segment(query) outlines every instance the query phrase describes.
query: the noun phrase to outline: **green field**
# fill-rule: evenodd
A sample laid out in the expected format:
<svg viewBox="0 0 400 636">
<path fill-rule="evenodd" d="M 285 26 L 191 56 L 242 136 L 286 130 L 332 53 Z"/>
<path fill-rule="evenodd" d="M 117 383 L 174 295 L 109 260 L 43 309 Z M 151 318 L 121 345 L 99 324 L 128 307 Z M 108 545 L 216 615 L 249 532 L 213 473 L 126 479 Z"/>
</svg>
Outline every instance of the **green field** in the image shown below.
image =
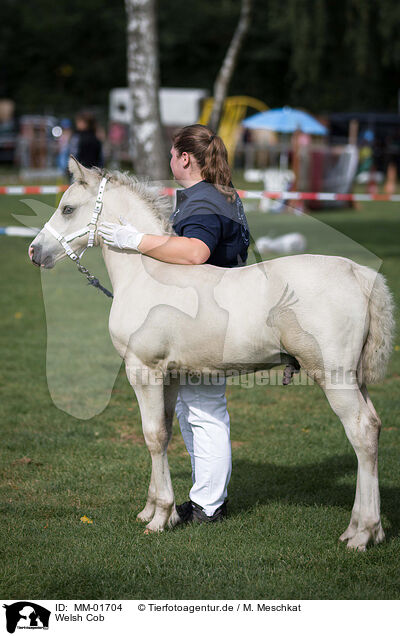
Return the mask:
<svg viewBox="0 0 400 636">
<path fill-rule="evenodd" d="M 137 403 L 122 369 L 117 373 L 119 361 L 110 349 L 106 334 L 107 299 L 86 284 L 70 262 L 42 275 L 47 310 L 50 380 L 46 376 L 46 320 L 40 271 L 29 264 L 26 251 L 30 239 L 0 237 L 1 281 L 1 537 L 0 594 L 1 598 L 62 599 L 393 599 L 400 597 L 399 558 L 400 532 L 400 361 L 399 338 L 384 382 L 369 389 L 383 423 L 380 447 L 381 507 L 387 542 L 364 553 L 350 553 L 337 539 L 348 523 L 354 497 L 356 460 L 340 423 L 330 409 L 322 392 L 315 386 L 228 387 L 227 395 L 232 429 L 233 473 L 229 491 L 230 516 L 223 525 L 183 527 L 146 537 L 135 516 L 145 503 L 151 464 L 142 436 Z M 396 204 L 370 203 L 358 211 L 325 212 L 305 218 L 288 215 L 248 214 L 253 236 L 297 230 L 306 233 L 310 251 L 351 255 L 371 264 L 380 264 L 398 303 L 400 296 L 400 211 Z M 169 458 L 177 502 L 185 501 L 190 487 L 190 464 L 176 423 Z M 80 388 L 87 389 L 86 416 L 101 410 L 104 405 L 96 402 L 99 381 L 105 392 L 113 390 L 106 410 L 85 420 L 68 414 L 82 398 Z M 10 213 L 28 214 L 29 210 L 14 196 L 0 198 L 0 225 L 16 225 Z M 75 337 L 80 337 L 79 347 L 67 352 Z M 41 201 L 54 206 L 54 197 L 41 197 Z M 55 408 L 48 389 L 65 411 Z M 79 521 L 83 514 L 94 521 L 90 525 Z M 101 268 L 98 254 L 92 257 L 95 268 Z M 57 351 L 60 357 L 59 369 L 55 364 Z"/>
</svg>

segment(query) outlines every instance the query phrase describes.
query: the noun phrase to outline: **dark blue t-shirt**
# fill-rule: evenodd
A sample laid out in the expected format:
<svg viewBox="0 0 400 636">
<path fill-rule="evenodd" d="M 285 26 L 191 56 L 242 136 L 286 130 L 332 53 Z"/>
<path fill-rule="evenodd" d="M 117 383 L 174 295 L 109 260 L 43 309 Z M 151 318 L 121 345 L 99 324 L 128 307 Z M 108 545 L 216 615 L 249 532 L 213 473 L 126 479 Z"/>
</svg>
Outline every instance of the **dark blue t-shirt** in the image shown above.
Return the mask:
<svg viewBox="0 0 400 636">
<path fill-rule="evenodd" d="M 210 248 L 210 256 L 206 263 L 222 267 L 234 267 L 245 263 L 249 244 L 249 230 L 242 203 L 236 192 L 233 204 L 209 182 L 202 181 L 186 189 L 177 191 L 176 209 L 171 218 L 175 232 L 180 236 L 200 239 Z"/>
</svg>

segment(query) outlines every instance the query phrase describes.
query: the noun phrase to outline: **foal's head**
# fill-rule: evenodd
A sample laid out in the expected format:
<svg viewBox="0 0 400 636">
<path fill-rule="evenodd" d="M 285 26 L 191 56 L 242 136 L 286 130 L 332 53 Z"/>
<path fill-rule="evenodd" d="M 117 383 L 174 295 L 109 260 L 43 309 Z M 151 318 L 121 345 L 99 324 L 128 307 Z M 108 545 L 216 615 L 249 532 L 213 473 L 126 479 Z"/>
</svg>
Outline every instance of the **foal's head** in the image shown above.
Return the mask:
<svg viewBox="0 0 400 636">
<path fill-rule="evenodd" d="M 170 233 L 171 229 L 167 215 L 169 209 L 165 202 L 150 188 L 133 177 L 117 172 L 110 172 L 105 175 L 108 180 L 105 188 L 103 209 L 101 213 L 100 222 L 106 220 L 117 222 L 120 214 L 124 215 L 143 232 L 161 234 Z M 63 195 L 57 208 L 49 221 L 50 228 L 63 237 L 78 234 L 67 243 L 77 255 L 81 254 L 88 244 L 88 233 L 79 234 L 91 221 L 100 184 L 103 175 L 99 169 L 87 169 L 71 156 L 68 166 L 74 180 L 72 184 Z M 34 264 L 48 269 L 54 267 L 55 263 L 66 256 L 66 252 L 62 245 L 48 229 L 44 228 L 29 246 L 29 256 Z M 103 243 L 95 233 L 94 246 Z"/>
<path fill-rule="evenodd" d="M 97 193 L 101 178 L 101 172 L 87 169 L 72 156 L 69 162 L 69 169 L 74 179 L 72 184 L 63 195 L 56 210 L 49 220 L 51 227 L 61 235 L 65 237 L 77 232 L 89 224 L 93 213 Z M 29 247 L 29 256 L 34 264 L 46 268 L 53 268 L 56 262 L 66 256 L 66 252 L 60 243 L 45 227 L 37 236 Z M 88 239 L 88 234 L 74 238 L 69 244 L 75 252 L 80 254 L 87 245 Z M 97 237 L 94 243 L 97 244 Z"/>
</svg>

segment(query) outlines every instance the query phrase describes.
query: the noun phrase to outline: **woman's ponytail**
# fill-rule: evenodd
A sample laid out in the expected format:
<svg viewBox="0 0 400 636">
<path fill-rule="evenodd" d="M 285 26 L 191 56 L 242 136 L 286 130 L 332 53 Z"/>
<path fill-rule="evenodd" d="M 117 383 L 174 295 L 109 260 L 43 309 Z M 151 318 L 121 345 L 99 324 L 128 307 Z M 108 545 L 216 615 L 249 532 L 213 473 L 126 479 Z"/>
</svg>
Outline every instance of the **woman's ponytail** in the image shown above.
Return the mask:
<svg viewBox="0 0 400 636">
<path fill-rule="evenodd" d="M 235 199 L 236 195 L 231 182 L 231 171 L 228 162 L 228 157 L 226 148 L 222 139 L 206 126 L 196 124 L 184 128 L 176 134 L 173 140 L 173 144 L 179 155 L 185 152 L 194 156 L 200 168 L 201 174 L 204 180 L 210 183 L 232 203 Z"/>
<path fill-rule="evenodd" d="M 217 190 L 218 190 L 231 201 L 234 200 L 234 195 L 231 180 L 231 171 L 228 162 L 228 157 L 226 148 L 220 136 L 214 135 L 205 152 L 204 162 L 204 166 L 201 171 L 204 179 L 209 182 L 214 184 Z"/>
</svg>

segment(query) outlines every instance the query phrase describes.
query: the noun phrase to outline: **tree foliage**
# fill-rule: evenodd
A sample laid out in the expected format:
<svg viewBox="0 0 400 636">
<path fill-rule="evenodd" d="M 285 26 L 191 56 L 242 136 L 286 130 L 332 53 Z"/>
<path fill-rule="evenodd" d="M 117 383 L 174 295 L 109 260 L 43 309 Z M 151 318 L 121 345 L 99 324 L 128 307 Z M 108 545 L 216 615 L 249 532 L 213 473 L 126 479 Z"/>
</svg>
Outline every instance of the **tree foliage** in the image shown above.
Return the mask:
<svg viewBox="0 0 400 636">
<path fill-rule="evenodd" d="M 293 105 L 308 108 L 314 112 L 346 110 L 396 110 L 400 85 L 400 5 L 397 0 L 285 0 L 254 0 L 254 18 L 230 86 L 230 94 L 248 94 L 266 101 L 271 106 Z M 2 0 L 0 8 L 0 96 L 14 97 L 22 111 L 33 110 L 42 111 L 52 106 L 56 112 L 64 113 L 84 105 L 106 105 L 110 88 L 126 85 L 126 50 L 124 0 L 85 0 L 84 4 L 76 0 L 33 0 L 28 3 L 15 0 Z M 166 86 L 212 88 L 238 20 L 241 0 L 186 0 L 158 0 L 158 24 L 160 45 L 161 85 Z"/>
<path fill-rule="evenodd" d="M 106 102 L 110 87 L 126 85 L 126 60 L 125 17 L 123 3 L 118 1 L 115 5 L 105 0 L 56 0 L 33 0 L 29 2 L 19 2 L 15 0 L 3 0 L 0 4 L 0 54 L 2 59 L 0 74 L 0 96 L 14 98 L 21 111 L 32 111 L 66 113 L 74 109 Z"/>
</svg>

